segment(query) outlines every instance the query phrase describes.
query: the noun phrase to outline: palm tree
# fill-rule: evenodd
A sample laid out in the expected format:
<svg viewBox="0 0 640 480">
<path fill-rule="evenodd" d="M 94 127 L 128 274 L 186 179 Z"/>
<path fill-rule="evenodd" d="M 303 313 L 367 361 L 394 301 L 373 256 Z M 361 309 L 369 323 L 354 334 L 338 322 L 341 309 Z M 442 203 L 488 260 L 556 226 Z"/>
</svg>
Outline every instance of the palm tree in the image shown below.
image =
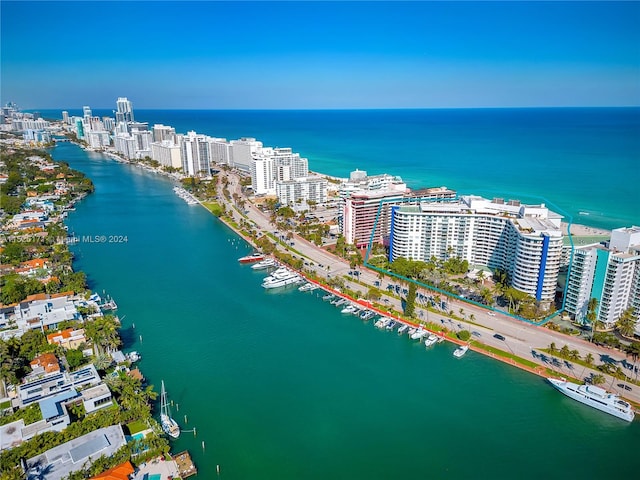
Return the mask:
<svg viewBox="0 0 640 480">
<path fill-rule="evenodd" d="M 557 348 L 555 342 L 552 342 L 549 346 L 549 348 L 548 349 L 551 354 L 553 354 L 557 352 Z"/>
<path fill-rule="evenodd" d="M 481 282 L 482 285 L 484 285 L 484 281 L 485 275 L 483 270 L 480 270 L 476 275 L 476 279 Z"/>
<path fill-rule="evenodd" d="M 591 383 L 594 385 L 599 385 L 605 383 L 606 379 L 605 379 L 604 375 L 600 374 L 593 374 L 591 378 Z"/>
<path fill-rule="evenodd" d="M 587 312 L 585 317 L 589 322 L 591 326 L 591 341 L 593 341 L 593 335 L 595 330 L 597 318 L 597 311 L 599 302 L 597 298 L 592 297 L 588 302 L 587 307 Z"/>
<path fill-rule="evenodd" d="M 634 310 L 632 306 L 623 311 L 620 317 L 616 323 L 616 327 L 618 331 L 621 335 L 625 337 L 632 338 L 635 330 L 636 320 L 634 317 Z"/>
<path fill-rule="evenodd" d="M 576 349 L 572 349 L 568 354 L 568 358 L 573 361 L 576 361 L 580 359 L 581 357 L 578 350 Z"/>
<path fill-rule="evenodd" d="M 587 364 L 587 365 L 591 366 L 593 364 L 594 358 L 592 354 L 590 353 L 588 353 L 584 359 Z"/>
<path fill-rule="evenodd" d="M 560 356 L 563 358 L 568 358 L 570 351 L 569 347 L 566 345 L 564 345 L 560 350 Z"/>
</svg>

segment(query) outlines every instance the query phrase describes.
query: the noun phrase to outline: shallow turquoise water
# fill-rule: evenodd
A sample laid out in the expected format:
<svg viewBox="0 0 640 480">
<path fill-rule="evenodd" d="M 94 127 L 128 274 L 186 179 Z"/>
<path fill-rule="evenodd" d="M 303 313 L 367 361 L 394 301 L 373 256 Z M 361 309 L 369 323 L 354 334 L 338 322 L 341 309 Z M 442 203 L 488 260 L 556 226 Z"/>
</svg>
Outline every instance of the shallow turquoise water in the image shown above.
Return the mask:
<svg viewBox="0 0 640 480">
<path fill-rule="evenodd" d="M 471 352 L 461 359 L 454 359 L 451 345 L 438 345 L 427 352 L 422 345 L 342 314 L 313 293 L 267 292 L 259 286 L 263 276 L 236 261 L 250 249 L 201 207 L 188 205 L 174 194 L 169 180 L 82 150 L 67 143 L 53 149 L 54 158 L 67 161 L 93 179 L 97 189 L 70 214 L 69 226 L 76 235 L 126 235 L 127 243 L 81 243 L 75 246 L 76 268 L 87 271 L 92 288 L 101 293 L 104 289 L 117 300 L 127 347 L 142 353 L 141 370 L 157 390 L 162 379 L 174 404 L 174 416 L 185 430 L 197 427 L 197 437 L 185 432 L 174 445 L 175 452 L 189 448 L 202 478 L 214 478 L 217 464 L 224 479 L 403 478 L 631 478 L 637 472 L 633 464 L 640 442 L 640 422 L 630 425 L 565 398 L 538 378 Z"/>
</svg>

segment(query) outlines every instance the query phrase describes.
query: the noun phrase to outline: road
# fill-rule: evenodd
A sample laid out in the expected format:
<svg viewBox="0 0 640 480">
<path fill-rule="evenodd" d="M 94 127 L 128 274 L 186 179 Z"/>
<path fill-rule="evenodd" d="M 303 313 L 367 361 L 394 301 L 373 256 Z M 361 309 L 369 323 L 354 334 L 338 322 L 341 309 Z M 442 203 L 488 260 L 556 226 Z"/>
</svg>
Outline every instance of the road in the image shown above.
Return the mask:
<svg viewBox="0 0 640 480">
<path fill-rule="evenodd" d="M 559 351 L 566 344 L 570 350 L 578 350 L 582 359 L 591 353 L 595 364 L 607 362 L 621 367 L 628 377 L 637 380 L 640 363 L 635 363 L 622 352 L 597 346 L 584 340 L 520 321 L 496 312 L 492 316 L 488 310 L 472 304 L 448 298 L 448 309 L 458 313 L 462 307 L 466 320 L 473 314 L 473 322 L 453 319 L 441 313 L 435 313 L 417 305 L 416 314 L 419 319 L 440 324 L 450 330 L 467 330 L 471 332 L 473 340 L 508 352 L 546 367 L 550 367 L 566 375 L 582 379 L 602 372 L 539 351 L 554 342 Z M 343 277 L 349 290 L 360 292 L 363 298 L 370 287 L 380 284 L 379 288 L 384 292 L 381 302 L 399 312 L 403 311 L 399 295 L 392 295 L 386 288 L 390 283 L 394 291 L 398 282 L 388 278 L 380 280 L 378 272 L 364 267 L 359 269 L 358 281 L 348 274 L 351 269 L 349 263 L 295 234 L 291 240 L 295 244 L 290 248 L 279 245 L 295 255 L 297 251 L 310 264 L 304 267 L 313 271 L 320 277 L 327 278 L 338 276 Z M 268 216 L 243 195 L 238 176 L 232 172 L 227 172 L 230 193 L 236 193 L 246 199 L 245 212 L 241 212 L 230 199 L 223 199 L 228 212 L 233 211 L 234 221 L 239 222 L 242 217 L 254 222 L 263 233 L 277 234 Z M 605 374 L 604 388 L 612 392 L 617 393 L 640 405 L 640 386 L 634 385 Z M 418 293 L 429 295 L 428 290 L 418 289 Z M 494 338 L 495 334 L 503 335 L 504 340 Z"/>
</svg>

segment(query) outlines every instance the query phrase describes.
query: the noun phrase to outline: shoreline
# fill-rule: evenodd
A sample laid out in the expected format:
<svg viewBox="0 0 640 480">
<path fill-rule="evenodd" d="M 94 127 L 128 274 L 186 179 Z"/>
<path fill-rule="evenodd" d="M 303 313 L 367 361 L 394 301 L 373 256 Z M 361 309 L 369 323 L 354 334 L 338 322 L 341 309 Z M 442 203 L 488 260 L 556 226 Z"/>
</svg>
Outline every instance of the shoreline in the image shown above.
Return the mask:
<svg viewBox="0 0 640 480">
<path fill-rule="evenodd" d="M 319 275 L 320 279 L 310 278 L 304 271 L 295 269 L 287 265 L 291 269 L 302 275 L 306 281 L 316 284 L 324 290 L 344 298 L 353 303 L 374 311 L 379 315 L 382 315 L 411 326 L 421 325 L 428 331 L 444 338 L 455 345 L 469 345 L 469 348 L 475 352 L 543 378 L 555 377 L 568 377 L 579 382 L 584 383 L 582 379 L 566 372 L 561 372 L 553 368 L 553 364 L 544 364 L 535 355 L 532 360 L 516 355 L 510 355 L 507 351 L 479 341 L 477 339 L 465 342 L 455 337 L 455 332 L 445 328 L 443 331 L 433 330 L 425 325 L 420 319 L 415 319 L 415 323 L 402 317 L 400 312 L 392 307 L 387 307 L 390 311 L 386 312 L 376 307 L 373 302 L 362 298 L 354 298 L 337 290 L 324 282 L 328 275 Z M 211 214 L 218 218 L 240 238 L 244 240 L 254 248 L 258 248 L 252 238 L 246 236 L 224 216 L 217 217 L 200 201 L 198 202 Z M 572 225 L 572 229 L 577 226 L 579 232 L 593 235 L 595 233 L 603 236 L 611 232 L 606 230 L 582 225 Z M 245 219 L 251 218 L 239 210 L 230 199 L 224 197 L 223 201 L 231 210 L 236 212 Z M 615 391 L 609 393 L 615 393 L 629 402 L 640 412 L 640 402 L 624 397 L 624 393 Z M 576 339 L 559 334 L 562 340 L 568 343 Z M 471 329 L 475 324 L 470 324 L 465 320 L 459 320 Z M 328 252 L 324 253 L 330 255 L 338 262 L 343 260 Z M 296 235 L 296 242 L 307 242 L 303 238 Z M 530 362 L 536 364 L 535 368 L 521 362 Z M 297 250 L 295 254 L 311 258 Z M 228 172 L 227 175 L 232 175 L 237 177 L 236 172 Z M 503 355 L 495 353 L 490 349 L 501 351 Z M 360 268 L 372 272 L 365 265 Z M 282 247 L 281 243 L 276 243 L 277 248 Z M 292 252 L 289 248 L 285 246 L 285 251 Z M 472 305 L 462 302 L 465 306 L 472 307 Z M 232 213 L 232 221 L 236 222 L 235 217 Z M 255 208 L 254 204 L 249 200 L 251 207 Z M 427 309 L 427 310 L 435 314 L 440 313 Z M 535 325 L 535 330 L 543 327 L 536 326 Z M 565 360 L 558 357 L 559 362 Z M 539 349 L 545 347 L 535 347 Z M 574 232 L 573 236 L 577 236 Z M 472 345 L 477 344 L 482 346 Z"/>
</svg>

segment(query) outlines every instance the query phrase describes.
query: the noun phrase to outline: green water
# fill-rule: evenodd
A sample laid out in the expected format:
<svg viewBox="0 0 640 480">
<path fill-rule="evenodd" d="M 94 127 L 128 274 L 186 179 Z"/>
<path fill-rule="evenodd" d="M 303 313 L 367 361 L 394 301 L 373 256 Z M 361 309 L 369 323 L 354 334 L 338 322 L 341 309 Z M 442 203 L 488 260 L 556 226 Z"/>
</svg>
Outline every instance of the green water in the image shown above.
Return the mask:
<svg viewBox="0 0 640 480">
<path fill-rule="evenodd" d="M 538 378 L 471 352 L 461 359 L 452 357 L 453 346 L 441 344 L 427 351 L 424 346 L 343 314 L 313 293 L 264 291 L 259 284 L 264 275 L 238 264 L 237 258 L 250 250 L 234 234 L 199 206 L 189 206 L 174 194 L 170 180 L 62 143 L 53 150 L 54 158 L 67 161 L 93 179 L 97 191 L 79 204 L 67 223 L 76 235 L 126 236 L 127 243 L 81 243 L 75 246 L 76 268 L 86 271 L 93 290 L 109 292 L 119 304 L 127 350 L 136 349 L 143 355 L 141 370 L 158 391 L 163 378 L 170 397 L 180 408 L 172 411 L 183 429 L 197 428 L 197 437 L 185 432 L 174 444 L 173 452 L 189 449 L 199 469 L 199 478 L 216 478 L 216 465 L 220 465 L 222 479 L 280 479 L 567 478 L 636 478 L 634 463 L 640 443 L 640 424 L 624 422 L 567 399 Z"/>
</svg>

